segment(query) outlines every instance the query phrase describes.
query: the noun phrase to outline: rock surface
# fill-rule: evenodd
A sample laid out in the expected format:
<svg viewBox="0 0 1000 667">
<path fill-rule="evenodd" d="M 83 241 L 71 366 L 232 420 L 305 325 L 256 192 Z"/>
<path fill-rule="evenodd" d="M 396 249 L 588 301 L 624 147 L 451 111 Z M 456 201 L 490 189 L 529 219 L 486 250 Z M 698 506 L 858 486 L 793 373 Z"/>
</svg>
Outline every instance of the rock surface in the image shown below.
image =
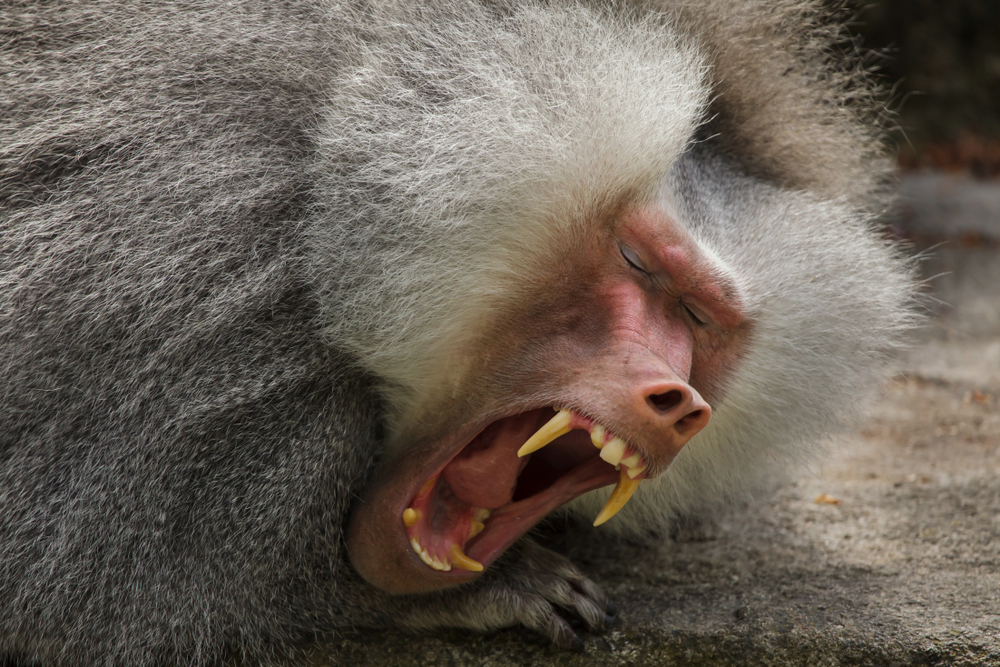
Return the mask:
<svg viewBox="0 0 1000 667">
<path fill-rule="evenodd" d="M 593 540 L 584 532 L 553 537 L 558 547 L 603 586 L 620 609 L 618 626 L 602 636 L 586 636 L 584 653 L 560 652 L 524 630 L 513 629 L 488 636 L 457 632 L 415 637 L 398 633 L 360 633 L 341 637 L 311 656 L 316 665 L 603 665 L 820 666 L 1000 665 L 1000 247 L 1000 197 L 995 218 L 981 212 L 1000 190 L 996 184 L 962 181 L 957 189 L 936 178 L 944 192 L 966 192 L 944 202 L 932 198 L 931 181 L 903 181 L 911 205 L 898 226 L 917 239 L 947 240 L 926 255 L 921 267 L 935 296 L 931 320 L 871 408 L 864 426 L 854 435 L 839 442 L 825 464 L 745 508 L 737 508 L 716 525 L 683 531 L 675 540 L 652 547 Z"/>
</svg>

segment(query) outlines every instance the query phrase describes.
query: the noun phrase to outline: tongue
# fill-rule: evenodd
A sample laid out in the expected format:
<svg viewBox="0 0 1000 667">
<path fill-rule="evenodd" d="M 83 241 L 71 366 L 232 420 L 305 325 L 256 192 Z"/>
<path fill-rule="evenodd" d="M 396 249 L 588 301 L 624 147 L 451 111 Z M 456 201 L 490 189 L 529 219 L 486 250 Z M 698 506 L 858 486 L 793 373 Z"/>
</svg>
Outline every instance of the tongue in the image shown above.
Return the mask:
<svg viewBox="0 0 1000 667">
<path fill-rule="evenodd" d="M 442 471 L 443 478 L 459 500 L 471 506 L 492 509 L 502 507 L 511 501 L 517 484 L 517 478 L 530 456 L 518 458 L 516 453 L 519 448 L 538 428 L 538 416 L 532 413 L 501 419 L 491 424 L 461 451 Z"/>
</svg>

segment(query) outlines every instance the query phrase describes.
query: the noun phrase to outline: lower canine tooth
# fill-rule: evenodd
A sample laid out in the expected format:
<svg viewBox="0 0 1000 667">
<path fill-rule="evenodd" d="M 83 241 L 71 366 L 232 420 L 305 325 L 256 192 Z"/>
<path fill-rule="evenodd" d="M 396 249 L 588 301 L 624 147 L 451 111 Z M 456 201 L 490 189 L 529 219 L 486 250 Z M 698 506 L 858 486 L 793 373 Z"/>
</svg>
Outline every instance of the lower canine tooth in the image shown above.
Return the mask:
<svg viewBox="0 0 1000 667">
<path fill-rule="evenodd" d="M 532 453 L 542 448 L 557 438 L 569 432 L 569 427 L 571 419 L 571 412 L 567 409 L 563 409 L 558 412 L 550 421 L 545 424 L 524 443 L 517 453 L 518 457 L 522 457 Z"/>
<path fill-rule="evenodd" d="M 634 480 L 628 475 L 626 470 L 622 470 L 616 486 L 605 505 L 593 523 L 594 526 L 599 526 L 608 520 L 613 516 L 626 504 L 640 484 L 641 480 Z"/>
<path fill-rule="evenodd" d="M 458 544 L 452 544 L 449 551 L 453 565 L 461 569 L 474 572 L 480 572 L 484 569 L 482 564 L 466 556 Z"/>
<path fill-rule="evenodd" d="M 621 438 L 616 436 L 605 444 L 600 453 L 600 457 L 608 463 L 615 466 L 620 463 L 625 452 L 626 444 Z"/>
</svg>

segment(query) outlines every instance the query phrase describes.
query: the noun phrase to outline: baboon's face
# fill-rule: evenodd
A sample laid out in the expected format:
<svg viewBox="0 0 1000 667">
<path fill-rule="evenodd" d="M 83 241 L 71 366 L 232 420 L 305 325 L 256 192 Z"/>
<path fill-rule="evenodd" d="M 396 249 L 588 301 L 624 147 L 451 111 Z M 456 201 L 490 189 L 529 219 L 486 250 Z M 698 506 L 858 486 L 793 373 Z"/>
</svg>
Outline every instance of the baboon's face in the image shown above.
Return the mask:
<svg viewBox="0 0 1000 667">
<path fill-rule="evenodd" d="M 697 244 L 677 221 L 658 206 L 633 204 L 565 251 L 552 251 L 550 267 L 534 282 L 526 275 L 525 299 L 500 317 L 455 396 L 429 402 L 434 407 L 423 423 L 437 425 L 422 433 L 419 419 L 407 437 L 414 444 L 377 474 L 351 522 L 350 543 L 353 564 L 372 583 L 391 592 L 418 592 L 450 586 L 473 578 L 547 514 L 586 491 L 618 483 L 595 525 L 605 522 L 621 508 L 644 479 L 664 471 L 684 445 L 707 425 L 726 374 L 735 366 L 751 331 L 737 287 L 724 268 Z"/>
</svg>

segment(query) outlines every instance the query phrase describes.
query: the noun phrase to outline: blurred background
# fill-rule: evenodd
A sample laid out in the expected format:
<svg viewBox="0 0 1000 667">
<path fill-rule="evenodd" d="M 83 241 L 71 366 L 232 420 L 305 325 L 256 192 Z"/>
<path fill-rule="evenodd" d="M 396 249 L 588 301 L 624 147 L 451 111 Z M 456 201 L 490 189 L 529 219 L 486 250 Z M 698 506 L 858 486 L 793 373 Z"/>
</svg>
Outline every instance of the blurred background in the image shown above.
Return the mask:
<svg viewBox="0 0 1000 667">
<path fill-rule="evenodd" d="M 884 84 L 892 91 L 890 106 L 899 127 L 892 134 L 901 166 L 906 169 L 931 168 L 952 172 L 965 172 L 978 178 L 1000 178 L 1000 0 L 848 0 L 848 9 L 854 17 L 851 27 L 863 47 L 874 51 Z"/>
<path fill-rule="evenodd" d="M 945 345 L 951 350 L 923 348 L 911 358 L 911 368 L 919 368 L 938 354 L 937 367 L 952 374 L 960 365 L 976 371 L 978 385 L 989 385 L 991 397 L 1000 390 L 1000 0 L 843 0 L 839 6 L 850 15 L 849 28 L 888 92 L 890 138 L 899 168 L 899 203 L 888 219 L 890 234 L 909 243 L 910 250 L 922 257 L 920 264 L 932 317 L 920 336 L 931 345 Z"/>
</svg>

